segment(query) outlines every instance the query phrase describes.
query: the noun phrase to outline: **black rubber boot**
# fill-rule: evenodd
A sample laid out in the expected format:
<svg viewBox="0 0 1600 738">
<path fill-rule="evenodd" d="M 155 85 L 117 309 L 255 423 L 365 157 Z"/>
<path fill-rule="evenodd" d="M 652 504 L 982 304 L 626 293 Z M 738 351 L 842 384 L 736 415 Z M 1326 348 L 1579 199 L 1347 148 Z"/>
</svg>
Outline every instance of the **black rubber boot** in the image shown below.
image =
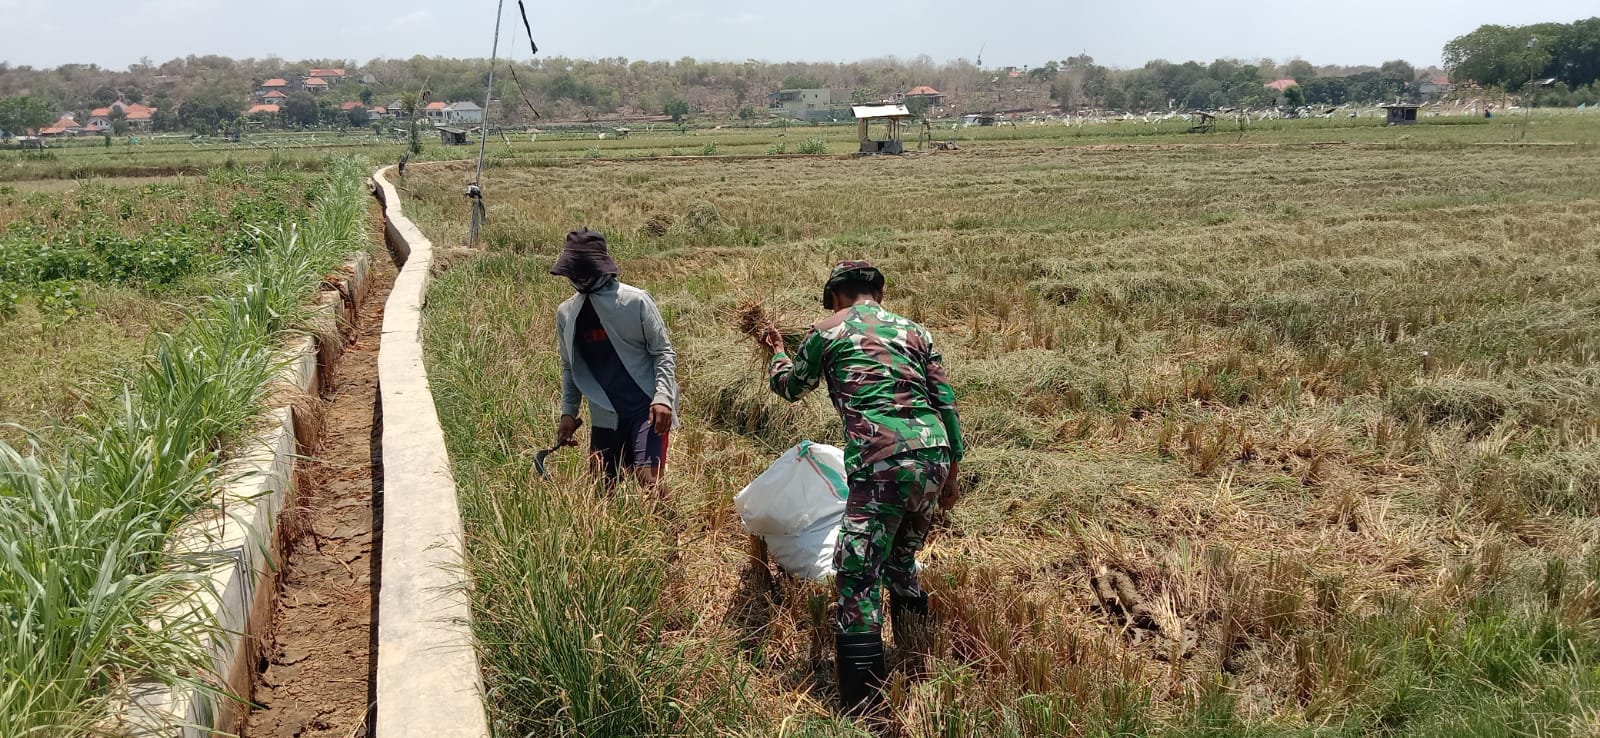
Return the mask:
<svg viewBox="0 0 1600 738">
<path fill-rule="evenodd" d="M 865 716 L 875 712 L 882 699 L 882 688 L 887 676 L 884 645 L 880 633 L 842 633 L 837 635 L 836 646 L 837 675 L 842 709 L 846 714 L 855 717 Z"/>
</svg>

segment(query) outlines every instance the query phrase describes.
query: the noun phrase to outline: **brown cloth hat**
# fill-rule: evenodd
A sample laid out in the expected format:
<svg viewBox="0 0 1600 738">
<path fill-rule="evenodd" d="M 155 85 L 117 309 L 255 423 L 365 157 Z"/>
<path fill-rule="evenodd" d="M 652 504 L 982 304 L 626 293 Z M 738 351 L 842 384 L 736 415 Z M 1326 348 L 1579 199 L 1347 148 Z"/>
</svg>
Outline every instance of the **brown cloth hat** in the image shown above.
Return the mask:
<svg viewBox="0 0 1600 738">
<path fill-rule="evenodd" d="M 550 274 L 576 279 L 585 279 L 606 275 L 620 275 L 620 269 L 616 263 L 609 255 L 606 240 L 602 234 L 588 229 L 584 229 L 568 233 L 563 250 L 551 270 Z"/>
</svg>

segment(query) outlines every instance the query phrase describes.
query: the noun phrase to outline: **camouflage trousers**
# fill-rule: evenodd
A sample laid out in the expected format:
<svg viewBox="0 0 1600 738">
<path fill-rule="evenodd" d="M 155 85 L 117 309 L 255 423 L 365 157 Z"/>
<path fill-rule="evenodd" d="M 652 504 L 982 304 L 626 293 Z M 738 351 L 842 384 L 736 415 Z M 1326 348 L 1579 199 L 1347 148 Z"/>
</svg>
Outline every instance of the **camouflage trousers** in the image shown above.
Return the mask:
<svg viewBox="0 0 1600 738">
<path fill-rule="evenodd" d="M 893 456 L 850 475 L 847 506 L 834 554 L 835 580 L 839 598 L 837 615 L 840 632 L 853 633 L 880 632 L 884 618 L 880 579 L 885 579 L 894 596 L 921 596 L 915 557 L 924 545 L 937 507 L 939 494 L 949 472 L 948 450 L 936 447 Z"/>
</svg>

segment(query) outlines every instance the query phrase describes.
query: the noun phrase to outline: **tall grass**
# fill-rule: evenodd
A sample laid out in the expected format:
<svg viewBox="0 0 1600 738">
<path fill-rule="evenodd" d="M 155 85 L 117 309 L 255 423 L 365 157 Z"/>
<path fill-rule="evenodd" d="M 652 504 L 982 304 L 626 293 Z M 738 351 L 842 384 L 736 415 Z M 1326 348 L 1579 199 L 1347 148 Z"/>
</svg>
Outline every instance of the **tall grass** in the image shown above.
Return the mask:
<svg viewBox="0 0 1600 738">
<path fill-rule="evenodd" d="M 143 365 L 129 375 L 119 401 L 97 408 L 60 442 L 36 441 L 24 450 L 0 444 L 0 731 L 5 736 L 77 735 L 101 724 L 108 705 L 132 679 L 210 685 L 203 639 L 217 626 L 208 614 L 183 605 L 184 595 L 207 585 L 203 575 L 213 563 L 173 553 L 167 537 L 180 520 L 210 507 L 226 461 L 258 412 L 278 365 L 273 357 L 286 332 L 296 329 L 321 279 L 350 253 L 363 247 L 365 207 L 360 160 L 334 160 L 312 213 L 300 224 L 239 224 L 255 230 L 254 249 L 243 262 L 243 294 L 219 297 L 172 333 L 157 337 Z"/>
<path fill-rule="evenodd" d="M 479 291 L 492 283 L 463 276 L 438 284 L 429 295 L 429 366 L 460 492 L 473 588 L 473 627 L 481 648 L 490 715 L 497 736 L 712 735 L 745 713 L 741 674 L 717 656 L 706 636 L 664 613 L 661 593 L 672 586 L 673 519 L 634 491 L 608 495 L 569 472 L 550 484 L 532 474 L 529 456 L 511 450 L 512 445 L 525 448 L 540 431 L 554 433 L 540 396 L 557 372 L 549 354 L 529 353 L 525 343 L 489 340 L 492 334 L 456 334 L 458 320 L 477 321 Z M 545 320 L 521 310 L 519 328 L 553 340 Z M 487 372 L 483 369 L 509 361 L 521 364 L 521 372 Z"/>
</svg>

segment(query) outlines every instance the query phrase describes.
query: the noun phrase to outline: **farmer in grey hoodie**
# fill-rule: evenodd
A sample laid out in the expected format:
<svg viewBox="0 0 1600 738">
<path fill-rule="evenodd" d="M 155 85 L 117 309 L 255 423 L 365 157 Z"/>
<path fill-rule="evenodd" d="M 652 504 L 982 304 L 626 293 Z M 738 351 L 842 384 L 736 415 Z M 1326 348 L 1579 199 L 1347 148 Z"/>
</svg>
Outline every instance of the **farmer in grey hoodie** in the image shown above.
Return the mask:
<svg viewBox="0 0 1600 738">
<path fill-rule="evenodd" d="M 624 468 L 631 468 L 641 485 L 661 491 L 670 434 L 677 415 L 679 391 L 675 375 L 675 355 L 663 320 L 649 293 L 619 281 L 620 270 L 609 254 L 604 236 L 585 228 L 568 234 L 564 249 L 550 273 L 569 279 L 577 293 L 556 309 L 562 371 L 561 416 L 556 438 L 559 445 L 576 445 L 573 436 L 580 425 L 578 416 L 581 400 L 588 399 L 591 422 L 591 460 L 596 471 L 603 470 L 608 488 L 616 486 Z"/>
</svg>

